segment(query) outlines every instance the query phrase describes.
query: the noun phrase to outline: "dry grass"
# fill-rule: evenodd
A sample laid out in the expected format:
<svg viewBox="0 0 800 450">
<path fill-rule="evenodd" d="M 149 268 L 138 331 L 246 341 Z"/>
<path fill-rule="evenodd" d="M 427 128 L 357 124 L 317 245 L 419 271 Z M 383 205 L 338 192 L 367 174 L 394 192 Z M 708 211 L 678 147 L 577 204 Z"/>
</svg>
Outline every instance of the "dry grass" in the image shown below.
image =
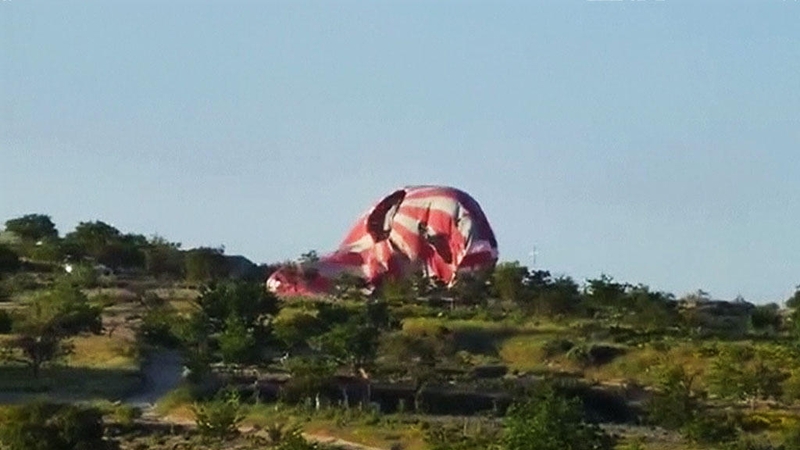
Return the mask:
<svg viewBox="0 0 800 450">
<path fill-rule="evenodd" d="M 527 336 L 515 336 L 504 341 L 499 351 L 499 355 L 501 359 L 511 370 L 524 371 L 538 371 L 546 368 L 546 362 L 544 346 L 548 339 L 552 337 L 547 335 L 529 335 Z"/>
<path fill-rule="evenodd" d="M 102 299 L 108 299 L 111 304 L 130 302 L 135 300 L 139 297 L 136 293 L 127 289 L 119 288 L 92 288 L 84 291 L 88 298 L 91 300 L 99 298 Z"/>
<path fill-rule="evenodd" d="M 173 300 L 195 301 L 199 296 L 199 290 L 195 289 L 185 288 L 158 288 L 151 291 L 161 298 Z"/>
<path fill-rule="evenodd" d="M 135 345 L 131 342 L 121 337 L 110 337 L 105 335 L 97 336 L 83 336 L 72 339 L 74 347 L 74 352 L 68 359 L 68 365 L 75 367 L 80 367 L 110 369 L 127 369 L 134 370 L 138 369 L 138 354 Z"/>
<path fill-rule="evenodd" d="M 418 426 L 403 424 L 388 425 L 384 424 L 371 425 L 361 424 L 340 427 L 331 421 L 312 421 L 304 426 L 305 432 L 316 435 L 337 438 L 369 446 L 387 449 L 399 444 L 403 450 L 424 450 L 429 448 L 423 440 L 423 433 Z"/>
<path fill-rule="evenodd" d="M 198 309 L 194 301 L 195 300 L 177 299 L 167 299 L 167 305 L 174 310 L 179 314 L 184 315 L 188 315 Z"/>
<path fill-rule="evenodd" d="M 278 423 L 300 426 L 305 432 L 322 437 L 336 438 L 369 446 L 388 449 L 394 444 L 400 444 L 404 450 L 423 450 L 427 448 L 423 440 L 423 432 L 417 421 L 404 420 L 397 416 L 382 416 L 377 420 L 371 420 L 369 414 L 360 414 L 354 410 L 350 412 L 354 415 L 349 418 L 343 418 L 349 414 L 341 410 L 323 410 L 317 413 L 311 414 L 289 407 L 271 404 L 248 406 L 246 410 L 245 425 L 256 425 L 263 427 Z"/>
<path fill-rule="evenodd" d="M 29 368 L 18 364 L 10 364 L 0 365 L 0 392 L 23 394 L 40 393 L 59 398 L 85 400 L 99 398 L 118 398 L 129 392 L 140 384 L 138 356 L 135 345 L 130 341 L 119 336 L 111 337 L 101 336 L 79 336 L 69 340 L 74 346 L 74 352 L 58 364 L 51 364 L 43 367 L 39 379 L 34 379 Z M 0 336 L 3 342 L 13 336 Z"/>
<path fill-rule="evenodd" d="M 291 306 L 287 304 L 283 304 L 275 320 L 277 322 L 281 322 L 290 321 L 296 316 L 302 314 L 310 314 L 316 316 L 316 312 L 302 307 Z"/>
</svg>

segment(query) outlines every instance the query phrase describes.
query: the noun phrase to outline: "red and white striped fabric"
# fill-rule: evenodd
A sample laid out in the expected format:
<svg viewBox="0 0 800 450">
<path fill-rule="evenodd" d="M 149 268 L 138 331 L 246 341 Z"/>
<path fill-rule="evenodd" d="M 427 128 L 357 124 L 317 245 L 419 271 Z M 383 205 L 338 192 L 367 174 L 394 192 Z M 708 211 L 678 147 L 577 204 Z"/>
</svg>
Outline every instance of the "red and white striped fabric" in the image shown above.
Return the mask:
<svg viewBox="0 0 800 450">
<path fill-rule="evenodd" d="M 297 267 L 288 267 L 275 272 L 267 281 L 267 288 L 275 293 L 285 295 L 311 295 L 329 293 L 335 280 L 345 274 L 353 275 L 374 286 L 385 277 L 402 277 L 419 270 L 448 284 L 452 284 L 460 272 L 494 267 L 498 257 L 497 242 L 488 221 L 477 202 L 465 192 L 451 187 L 437 186 L 413 186 L 400 189 L 383 199 L 361 216 L 342 243 L 337 251 L 322 257 L 318 261 Z"/>
</svg>

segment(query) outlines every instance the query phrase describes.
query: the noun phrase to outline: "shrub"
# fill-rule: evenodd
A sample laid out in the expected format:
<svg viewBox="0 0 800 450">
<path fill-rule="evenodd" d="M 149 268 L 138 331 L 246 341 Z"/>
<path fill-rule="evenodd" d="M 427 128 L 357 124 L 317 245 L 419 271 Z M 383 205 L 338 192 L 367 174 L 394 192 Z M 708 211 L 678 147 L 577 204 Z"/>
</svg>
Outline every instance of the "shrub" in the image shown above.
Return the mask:
<svg viewBox="0 0 800 450">
<path fill-rule="evenodd" d="M 752 311 L 750 317 L 750 326 L 756 331 L 770 331 L 774 332 L 781 328 L 781 320 L 780 309 L 778 305 L 774 303 L 764 305 L 757 305 Z"/>
<path fill-rule="evenodd" d="M 680 429 L 694 420 L 699 407 L 699 400 L 693 386 L 694 377 L 689 375 L 681 366 L 670 366 L 662 370 L 657 385 L 657 391 L 646 405 L 648 417 L 651 422 L 668 429 Z"/>
<path fill-rule="evenodd" d="M 302 432 L 296 428 L 291 430 L 283 436 L 280 443 L 274 448 L 277 450 L 317 450 L 321 448 L 317 443 L 310 443 L 303 437 Z"/>
<path fill-rule="evenodd" d="M 683 434 L 692 441 L 703 444 L 716 444 L 736 441 L 739 435 L 739 431 L 735 421 L 729 416 L 720 416 L 705 414 L 698 414 L 694 419 L 684 427 Z"/>
<path fill-rule="evenodd" d="M 9 408 L 0 418 L 0 448 L 11 450 L 88 450 L 113 448 L 113 442 L 103 440 L 104 430 L 101 412 L 96 408 L 86 408 L 73 405 L 57 405 L 42 403 L 33 403 Z"/>
<path fill-rule="evenodd" d="M 144 315 L 137 331 L 140 339 L 144 342 L 148 344 L 170 348 L 178 347 L 180 340 L 175 332 L 174 327 L 179 319 L 173 311 L 165 307 L 157 307 L 147 311 Z"/>
<path fill-rule="evenodd" d="M 579 399 L 571 399 L 557 394 L 551 385 L 540 386 L 530 397 L 511 405 L 505 420 L 503 441 L 505 450 L 604 450 L 613 448 L 613 439 L 598 426 L 586 421 L 582 405 Z"/>
<path fill-rule="evenodd" d="M 436 425 L 425 430 L 424 439 L 428 446 L 432 450 L 483 450 L 497 448 L 496 442 L 499 440 L 499 436 L 489 430 L 481 430 L 477 433 L 468 433 L 466 425 L 464 427 L 449 425 Z"/>
<path fill-rule="evenodd" d="M 97 287 L 99 282 L 100 277 L 97 269 L 93 266 L 89 264 L 76 264 L 72 267 L 72 271 L 65 278 L 75 285 L 84 288 L 90 288 Z"/>
<path fill-rule="evenodd" d="M 132 425 L 135 420 L 141 416 L 141 410 L 133 406 L 124 404 L 115 406 L 112 412 L 112 416 L 115 421 L 119 424 L 127 427 Z"/>
<path fill-rule="evenodd" d="M 238 426 L 243 419 L 241 412 L 241 406 L 238 394 L 231 390 L 223 390 L 217 396 L 215 400 L 204 404 L 196 403 L 193 405 L 192 410 L 195 415 L 195 421 L 199 432 L 204 438 L 223 439 L 238 435 Z"/>
</svg>

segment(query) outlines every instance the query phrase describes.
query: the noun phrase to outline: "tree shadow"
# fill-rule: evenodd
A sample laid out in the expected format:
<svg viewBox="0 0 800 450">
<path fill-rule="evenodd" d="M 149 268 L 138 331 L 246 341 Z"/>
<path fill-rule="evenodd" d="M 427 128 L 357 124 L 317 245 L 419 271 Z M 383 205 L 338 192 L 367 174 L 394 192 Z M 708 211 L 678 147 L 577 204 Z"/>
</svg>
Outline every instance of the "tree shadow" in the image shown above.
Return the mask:
<svg viewBox="0 0 800 450">
<path fill-rule="evenodd" d="M 141 373 L 134 369 L 112 369 L 58 366 L 47 367 L 42 369 L 38 378 L 33 378 L 30 368 L 19 365 L 1 365 L 0 370 L 0 403 L 16 403 L 36 399 L 43 399 L 55 401 L 80 401 L 101 400 L 118 401 L 134 393 L 142 387 L 144 379 Z"/>
</svg>

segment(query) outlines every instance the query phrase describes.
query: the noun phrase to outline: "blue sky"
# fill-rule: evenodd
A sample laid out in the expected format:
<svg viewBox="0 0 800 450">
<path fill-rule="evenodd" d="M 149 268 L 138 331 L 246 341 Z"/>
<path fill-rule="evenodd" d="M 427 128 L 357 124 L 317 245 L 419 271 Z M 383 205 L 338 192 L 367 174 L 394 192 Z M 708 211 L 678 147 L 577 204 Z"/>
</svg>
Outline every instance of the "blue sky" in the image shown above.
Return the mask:
<svg viewBox="0 0 800 450">
<path fill-rule="evenodd" d="M 227 250 L 262 263 L 292 258 L 309 249 L 333 250 L 358 215 L 374 201 L 401 185 L 439 182 L 469 191 L 482 205 L 498 235 L 502 259 L 531 263 L 530 251 L 537 246 L 537 266 L 581 280 L 602 274 L 682 295 L 701 288 L 722 299 L 742 295 L 750 301 L 783 301 L 800 281 L 800 26 L 800 1 L 694 2 L 673 0 L 506 2 L 432 1 L 138 2 L 8 0 L 0 2 L 0 220 L 34 212 L 50 214 L 64 233 L 83 220 L 104 220 L 127 232 L 162 235 L 187 246 L 224 244 Z"/>
</svg>

